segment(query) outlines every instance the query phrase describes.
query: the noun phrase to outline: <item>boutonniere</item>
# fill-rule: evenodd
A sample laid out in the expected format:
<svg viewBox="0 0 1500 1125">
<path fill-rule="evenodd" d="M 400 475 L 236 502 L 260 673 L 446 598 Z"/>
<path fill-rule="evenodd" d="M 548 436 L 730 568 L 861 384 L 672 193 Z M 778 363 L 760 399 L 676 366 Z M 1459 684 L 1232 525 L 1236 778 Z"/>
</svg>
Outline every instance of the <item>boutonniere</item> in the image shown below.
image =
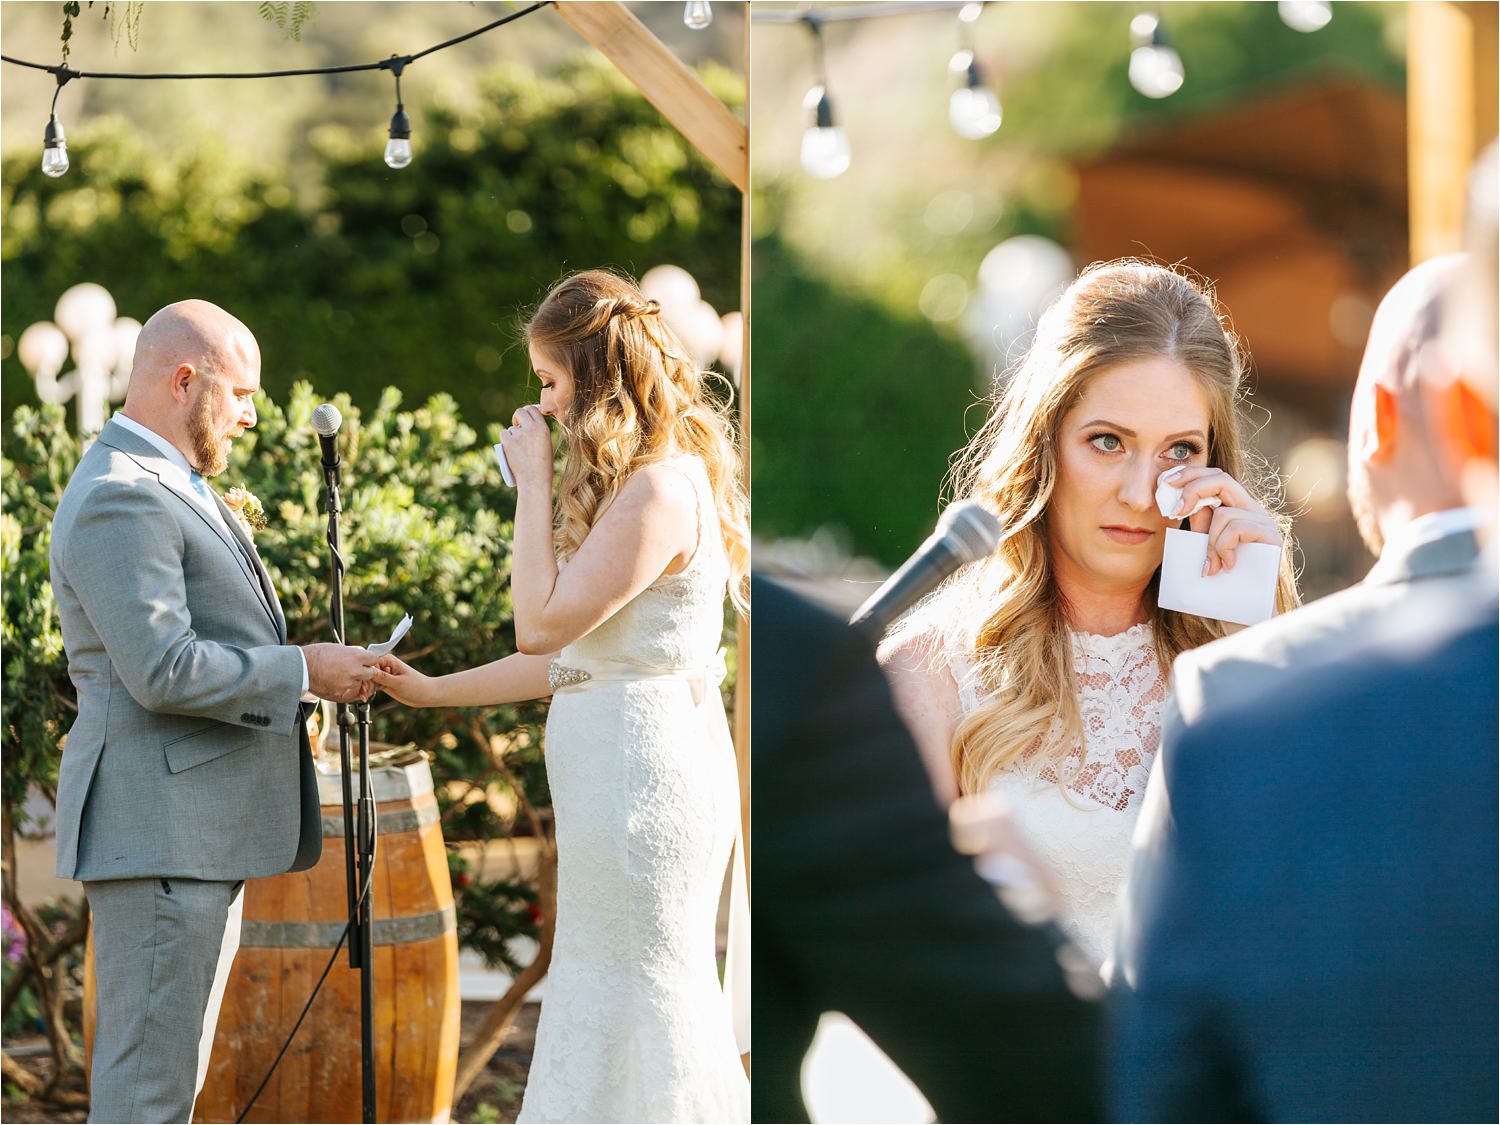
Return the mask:
<svg viewBox="0 0 1500 1125">
<path fill-rule="evenodd" d="M 230 509 L 249 537 L 253 538 L 256 532 L 264 528 L 268 523 L 263 506 L 257 496 L 243 486 L 229 489 L 223 497 L 225 505 Z"/>
</svg>

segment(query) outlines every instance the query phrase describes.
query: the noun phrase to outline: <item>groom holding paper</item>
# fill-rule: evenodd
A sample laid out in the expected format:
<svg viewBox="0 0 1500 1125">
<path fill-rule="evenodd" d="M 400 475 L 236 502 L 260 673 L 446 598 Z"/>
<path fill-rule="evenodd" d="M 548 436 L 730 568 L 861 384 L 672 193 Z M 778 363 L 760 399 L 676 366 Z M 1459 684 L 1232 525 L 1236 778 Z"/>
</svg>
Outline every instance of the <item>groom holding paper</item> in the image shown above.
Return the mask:
<svg viewBox="0 0 1500 1125">
<path fill-rule="evenodd" d="M 319 803 L 299 700 L 306 691 L 338 702 L 367 697 L 376 655 L 340 644 L 289 646 L 279 601 L 251 540 L 205 479 L 225 470 L 231 441 L 257 422 L 253 399 L 260 386 L 260 353 L 250 330 L 223 310 L 202 300 L 169 305 L 149 319 L 138 339 L 126 402 L 83 456 L 64 493 L 52 526 L 51 577 L 79 708 L 61 761 L 57 801 L 57 875 L 83 881 L 93 918 L 98 1014 L 91 1083 L 91 1121 L 188 1121 L 206 1066 L 220 999 L 238 941 L 242 881 L 311 867 L 321 852 Z"/>
</svg>

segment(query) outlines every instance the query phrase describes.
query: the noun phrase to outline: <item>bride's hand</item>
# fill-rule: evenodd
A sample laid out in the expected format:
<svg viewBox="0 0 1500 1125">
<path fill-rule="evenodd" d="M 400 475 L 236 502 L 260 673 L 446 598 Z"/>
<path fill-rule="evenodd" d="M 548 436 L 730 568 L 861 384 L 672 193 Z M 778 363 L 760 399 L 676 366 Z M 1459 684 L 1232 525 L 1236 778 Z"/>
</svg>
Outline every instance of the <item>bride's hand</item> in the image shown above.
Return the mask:
<svg viewBox="0 0 1500 1125">
<path fill-rule="evenodd" d="M 399 702 L 414 707 L 432 706 L 434 695 L 432 677 L 426 676 L 392 655 L 382 656 L 374 672 L 373 683 Z"/>
<path fill-rule="evenodd" d="M 1177 512 L 1191 512 L 1201 498 L 1217 497 L 1221 503 L 1217 508 L 1206 507 L 1189 517 L 1189 527 L 1196 532 L 1209 534 L 1209 544 L 1204 574 L 1209 577 L 1223 570 L 1232 570 L 1235 563 L 1235 550 L 1240 544 L 1254 542 L 1266 543 L 1280 548 L 1284 545 L 1281 530 L 1274 517 L 1254 499 L 1241 484 L 1223 470 L 1207 466 L 1191 466 L 1170 477 L 1168 483 L 1183 490 Z"/>
<path fill-rule="evenodd" d="M 550 491 L 553 469 L 553 450 L 551 434 L 545 416 L 538 406 L 528 405 L 520 408 L 513 414 L 513 425 L 502 433 L 501 442 L 507 461 L 516 480 L 518 490 L 535 488 Z"/>
<path fill-rule="evenodd" d="M 1058 917 L 1062 907 L 1062 895 L 1054 873 L 1034 852 L 1013 822 L 1009 806 L 994 793 L 959 796 L 949 807 L 950 836 L 956 851 L 972 857 L 981 876 L 994 885 L 1009 908 L 1025 921 Z"/>
</svg>

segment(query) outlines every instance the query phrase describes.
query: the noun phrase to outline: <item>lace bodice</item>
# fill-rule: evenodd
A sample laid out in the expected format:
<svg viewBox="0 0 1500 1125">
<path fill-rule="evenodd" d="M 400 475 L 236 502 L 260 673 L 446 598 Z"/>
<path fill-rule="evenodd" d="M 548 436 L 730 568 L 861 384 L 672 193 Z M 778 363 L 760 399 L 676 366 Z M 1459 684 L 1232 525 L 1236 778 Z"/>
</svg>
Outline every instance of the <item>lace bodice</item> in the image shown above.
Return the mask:
<svg viewBox="0 0 1500 1125">
<path fill-rule="evenodd" d="M 1159 668 L 1150 624 L 1140 624 L 1111 637 L 1069 631 L 1084 737 L 1063 762 L 1059 787 L 1059 772 L 1048 753 L 1061 739 L 1061 719 L 1056 720 L 1045 738 L 990 786 L 1008 802 L 1017 828 L 1056 876 L 1063 898 L 1062 928 L 1097 962 L 1102 964 L 1111 946 L 1114 909 L 1128 869 L 1130 839 L 1159 743 L 1167 686 Z M 973 645 L 949 639 L 948 663 L 958 686 L 960 708 L 965 715 L 977 709 L 988 695 L 969 656 Z"/>
<path fill-rule="evenodd" d="M 719 648 L 724 622 L 723 604 L 729 569 L 707 473 L 702 460 L 690 454 L 664 461 L 691 480 L 698 507 L 698 544 L 686 568 L 677 574 L 664 574 L 592 632 L 564 648 L 558 660 L 566 666 L 576 661 L 607 660 L 652 667 L 699 667 L 709 662 Z"/>
</svg>

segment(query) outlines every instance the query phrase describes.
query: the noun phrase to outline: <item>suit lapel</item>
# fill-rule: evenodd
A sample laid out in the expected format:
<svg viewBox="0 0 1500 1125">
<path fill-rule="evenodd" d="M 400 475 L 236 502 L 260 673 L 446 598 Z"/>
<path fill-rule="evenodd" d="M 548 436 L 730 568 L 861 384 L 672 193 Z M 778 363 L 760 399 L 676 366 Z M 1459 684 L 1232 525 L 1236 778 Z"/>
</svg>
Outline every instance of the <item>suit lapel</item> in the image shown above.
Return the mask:
<svg viewBox="0 0 1500 1125">
<path fill-rule="evenodd" d="M 253 562 L 257 582 L 266 603 L 273 611 L 273 619 L 277 626 L 279 635 L 284 644 L 286 637 L 286 623 L 269 574 L 255 548 L 252 540 L 238 519 L 215 490 L 210 489 L 216 504 L 227 526 L 243 548 L 245 557 Z"/>
<path fill-rule="evenodd" d="M 182 471 L 147 442 L 124 428 L 110 422 L 101 430 L 98 441 L 131 457 L 145 470 L 156 476 L 160 484 L 183 502 L 224 545 L 242 574 L 251 585 L 281 639 L 285 639 L 285 626 L 273 591 L 268 597 L 269 577 L 263 583 L 259 573 L 259 558 L 247 541 L 247 552 L 242 552 L 226 529 L 238 524 L 215 493 L 215 500 L 225 518 L 223 526 L 201 507 L 189 484 L 177 482 Z M 253 568 L 248 559 L 256 560 Z"/>
</svg>

